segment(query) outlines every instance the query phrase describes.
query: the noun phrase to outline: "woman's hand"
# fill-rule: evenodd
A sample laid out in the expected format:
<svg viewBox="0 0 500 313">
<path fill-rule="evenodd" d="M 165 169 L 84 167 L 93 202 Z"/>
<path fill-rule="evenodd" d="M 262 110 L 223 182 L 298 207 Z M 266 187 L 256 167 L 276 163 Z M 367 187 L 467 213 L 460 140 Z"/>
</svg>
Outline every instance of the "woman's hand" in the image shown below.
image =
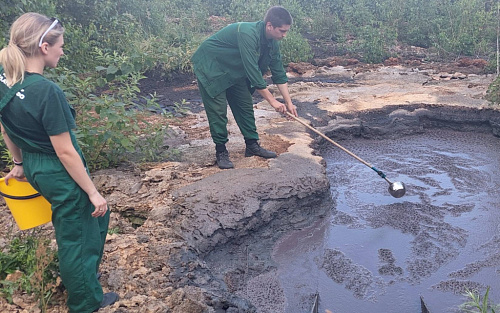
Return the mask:
<svg viewBox="0 0 500 313">
<path fill-rule="evenodd" d="M 90 214 L 94 217 L 101 217 L 105 215 L 108 209 L 106 198 L 105 200 L 97 190 L 96 192 L 91 195 L 89 195 L 89 198 L 91 202 L 95 207 L 95 211 Z"/>
<path fill-rule="evenodd" d="M 25 178 L 23 166 L 15 165 L 12 169 L 5 177 L 5 182 L 7 186 L 8 184 L 8 180 L 12 178 L 13 178 L 19 181 L 27 181 L 26 176 Z"/>
</svg>

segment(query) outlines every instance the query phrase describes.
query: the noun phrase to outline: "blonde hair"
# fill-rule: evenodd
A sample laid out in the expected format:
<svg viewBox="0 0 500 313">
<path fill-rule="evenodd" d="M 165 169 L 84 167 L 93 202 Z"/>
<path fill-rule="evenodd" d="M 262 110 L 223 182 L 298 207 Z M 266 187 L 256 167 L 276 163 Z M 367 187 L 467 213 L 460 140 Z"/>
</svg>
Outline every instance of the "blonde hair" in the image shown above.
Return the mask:
<svg viewBox="0 0 500 313">
<path fill-rule="evenodd" d="M 54 21 L 45 16 L 37 13 L 25 13 L 16 20 L 12 25 L 10 31 L 10 39 L 8 45 L 0 51 L 0 63 L 4 69 L 8 87 L 12 86 L 16 83 L 24 80 L 24 76 L 26 63 L 26 58 L 34 57 L 40 54 L 39 46 L 39 42 L 43 34 Z M 64 32 L 64 29 L 59 22 L 52 30 L 47 33 L 43 40 L 51 45 L 55 44 L 57 40 Z"/>
</svg>

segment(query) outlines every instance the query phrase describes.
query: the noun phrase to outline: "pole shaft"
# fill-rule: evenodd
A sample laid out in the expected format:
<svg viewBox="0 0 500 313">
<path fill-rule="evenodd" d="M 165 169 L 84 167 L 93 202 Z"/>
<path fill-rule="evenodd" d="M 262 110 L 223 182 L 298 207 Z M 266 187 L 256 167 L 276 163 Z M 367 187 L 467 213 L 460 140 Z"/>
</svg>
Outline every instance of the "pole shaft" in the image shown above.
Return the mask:
<svg viewBox="0 0 500 313">
<path fill-rule="evenodd" d="M 322 137 L 326 140 L 328 141 L 348 154 L 367 166 L 371 168 L 372 168 L 372 165 L 362 159 L 353 153 L 334 141 L 322 133 L 293 115 L 292 113 L 286 112 L 287 115 L 303 125 Z"/>
</svg>

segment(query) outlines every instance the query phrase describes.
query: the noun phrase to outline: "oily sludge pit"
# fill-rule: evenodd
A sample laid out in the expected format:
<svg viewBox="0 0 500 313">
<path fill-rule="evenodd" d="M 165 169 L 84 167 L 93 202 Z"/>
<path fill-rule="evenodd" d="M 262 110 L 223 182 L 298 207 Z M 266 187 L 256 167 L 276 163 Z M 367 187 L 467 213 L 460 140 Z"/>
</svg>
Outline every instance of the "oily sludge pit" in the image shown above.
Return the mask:
<svg viewBox="0 0 500 313">
<path fill-rule="evenodd" d="M 229 245 L 207 256 L 207 264 L 214 269 L 218 268 L 230 291 L 250 301 L 257 308 L 257 312 L 276 312 L 297 313 L 310 312 L 316 294 L 319 294 L 319 312 L 363 312 L 386 313 L 421 312 L 421 297 L 430 313 L 456 312 L 460 304 L 470 300 L 462 295 L 468 290 L 476 290 L 483 294 L 490 285 L 489 299 L 493 303 L 500 303 L 500 140 L 495 134 L 499 134 L 492 121 L 500 113 L 484 110 L 438 108 L 418 117 L 404 113 L 410 118 L 391 123 L 384 119 L 395 114 L 391 111 L 377 112 L 349 118 L 360 124 L 355 127 L 337 128 L 330 122 L 331 131 L 323 129 L 330 137 L 334 133 L 340 138 L 333 138 L 346 148 L 367 160 L 396 181 L 402 181 L 406 186 L 406 194 L 400 198 L 393 198 L 387 190 L 387 183 L 363 164 L 328 143 L 318 142 L 325 163 L 333 205 L 331 211 L 325 218 L 318 218 L 310 226 L 280 234 L 279 240 L 269 244 L 270 230 L 259 229 L 254 232 L 251 240 L 238 242 L 239 249 Z M 281 224 L 292 223 L 282 219 Z"/>
<path fill-rule="evenodd" d="M 328 147 L 322 152 L 327 164 L 327 174 L 330 180 L 332 197 L 335 203 L 335 211 L 324 222 L 311 228 L 309 233 L 322 233 L 317 242 L 299 241 L 293 233 L 276 246 L 274 256 L 279 268 L 279 277 L 283 287 L 286 300 L 285 312 L 304 312 L 304 301 L 317 291 L 320 296 L 320 312 L 378 312 L 382 313 L 419 312 L 422 295 L 430 312 L 449 312 L 468 300 L 462 296 L 467 290 L 478 290 L 484 294 L 487 286 L 491 286 L 490 299 L 498 302 L 500 295 L 499 273 L 500 259 L 499 247 L 500 243 L 500 191 L 500 139 L 489 134 L 451 131 L 442 129 L 434 129 L 418 135 L 405 136 L 396 140 L 357 139 L 345 142 L 346 146 L 371 160 L 406 184 L 407 192 L 403 198 L 395 199 L 386 193 L 384 184 L 365 168 L 333 148 Z M 288 241 L 299 242 L 291 247 Z"/>
</svg>

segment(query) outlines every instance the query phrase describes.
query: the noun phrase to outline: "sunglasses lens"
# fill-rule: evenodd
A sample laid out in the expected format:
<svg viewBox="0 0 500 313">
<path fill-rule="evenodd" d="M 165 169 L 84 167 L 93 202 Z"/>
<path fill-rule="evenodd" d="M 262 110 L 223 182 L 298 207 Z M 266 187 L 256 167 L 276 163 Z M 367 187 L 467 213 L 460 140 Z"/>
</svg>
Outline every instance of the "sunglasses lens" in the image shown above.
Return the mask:
<svg viewBox="0 0 500 313">
<path fill-rule="evenodd" d="M 62 27 L 63 27 L 62 21 L 61 20 L 56 18 L 57 17 L 53 17 L 50 19 L 53 23 L 56 19 L 58 20 L 58 24 Z"/>
</svg>

